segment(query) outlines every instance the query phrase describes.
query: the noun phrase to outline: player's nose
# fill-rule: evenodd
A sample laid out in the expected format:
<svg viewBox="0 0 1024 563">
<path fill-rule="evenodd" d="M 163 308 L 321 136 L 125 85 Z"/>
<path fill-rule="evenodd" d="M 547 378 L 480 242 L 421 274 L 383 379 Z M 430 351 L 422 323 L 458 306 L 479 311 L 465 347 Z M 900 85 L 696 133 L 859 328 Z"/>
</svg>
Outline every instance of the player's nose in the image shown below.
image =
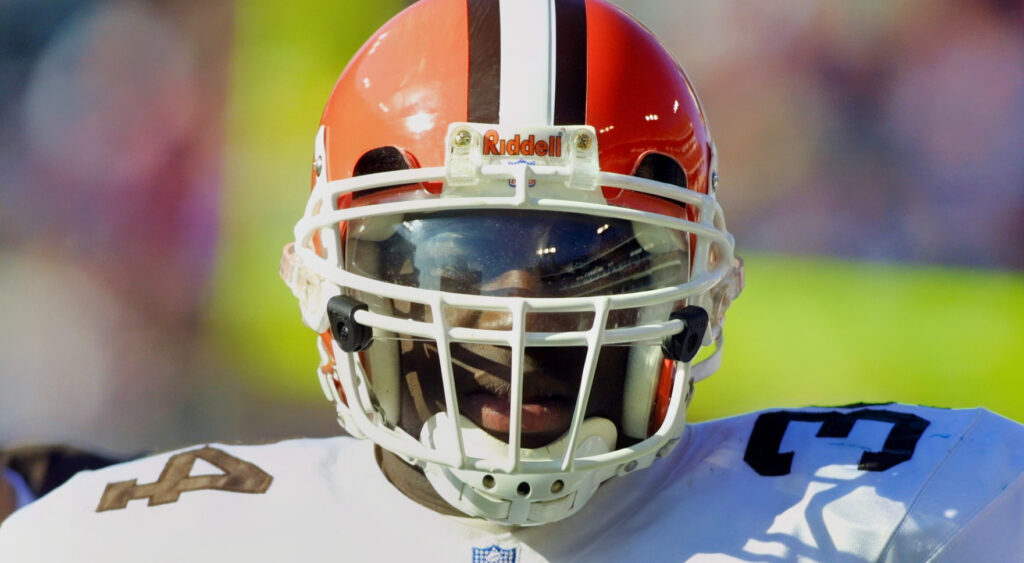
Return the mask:
<svg viewBox="0 0 1024 563">
<path fill-rule="evenodd" d="M 481 288 L 483 294 L 488 295 L 519 297 L 542 297 L 543 284 L 536 273 L 523 269 L 515 269 L 507 271 L 503 274 L 483 284 Z"/>
<path fill-rule="evenodd" d="M 513 297 L 557 297 L 546 293 L 543 282 L 535 272 L 522 269 L 508 271 L 496 278 L 484 284 L 481 288 L 483 294 Z M 526 330 L 533 332 L 559 332 L 585 330 L 589 329 L 594 313 L 528 312 L 526 316 Z M 506 311 L 482 311 L 477 320 L 477 328 L 492 330 L 512 330 L 512 315 Z"/>
</svg>

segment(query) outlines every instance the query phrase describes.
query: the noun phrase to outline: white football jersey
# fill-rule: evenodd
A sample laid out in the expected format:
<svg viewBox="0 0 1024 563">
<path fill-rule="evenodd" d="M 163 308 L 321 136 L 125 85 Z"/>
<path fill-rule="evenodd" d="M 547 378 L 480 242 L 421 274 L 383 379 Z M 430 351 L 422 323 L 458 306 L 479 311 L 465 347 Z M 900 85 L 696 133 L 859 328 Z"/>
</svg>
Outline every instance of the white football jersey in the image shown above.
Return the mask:
<svg viewBox="0 0 1024 563">
<path fill-rule="evenodd" d="M 54 492 L 14 514 L 0 529 L 0 562 L 119 561 L 415 561 L 527 563 L 545 561 L 1024 561 L 1024 427 L 984 410 L 951 410 L 891 405 L 846 408 L 812 408 L 768 411 L 689 426 L 675 452 L 645 470 L 607 482 L 580 512 L 566 520 L 535 528 L 507 528 L 472 519 L 444 516 L 411 501 L 389 483 L 377 466 L 372 443 L 345 438 L 294 440 L 260 447 L 216 444 L 162 454 L 92 472 L 82 472 Z"/>
</svg>

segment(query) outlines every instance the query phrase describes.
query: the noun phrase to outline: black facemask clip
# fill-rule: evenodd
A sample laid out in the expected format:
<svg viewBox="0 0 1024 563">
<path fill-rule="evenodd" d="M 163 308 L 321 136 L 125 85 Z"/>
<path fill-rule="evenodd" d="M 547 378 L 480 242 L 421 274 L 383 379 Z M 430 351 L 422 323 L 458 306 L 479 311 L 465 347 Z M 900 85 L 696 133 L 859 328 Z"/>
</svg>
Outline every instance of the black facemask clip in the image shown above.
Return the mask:
<svg viewBox="0 0 1024 563">
<path fill-rule="evenodd" d="M 683 322 L 683 329 L 679 333 L 665 338 L 662 344 L 662 349 L 665 356 L 672 360 L 687 363 L 695 357 L 701 346 L 709 323 L 709 317 L 707 312 L 704 308 L 697 306 L 688 306 L 670 314 L 670 320 L 677 319 Z"/>
<path fill-rule="evenodd" d="M 342 295 L 331 297 L 327 305 L 327 314 L 333 338 L 344 352 L 358 352 L 368 348 L 371 343 L 373 333 L 372 328 L 359 323 L 354 319 L 356 311 L 363 310 L 369 311 L 367 305 L 353 298 Z"/>
</svg>

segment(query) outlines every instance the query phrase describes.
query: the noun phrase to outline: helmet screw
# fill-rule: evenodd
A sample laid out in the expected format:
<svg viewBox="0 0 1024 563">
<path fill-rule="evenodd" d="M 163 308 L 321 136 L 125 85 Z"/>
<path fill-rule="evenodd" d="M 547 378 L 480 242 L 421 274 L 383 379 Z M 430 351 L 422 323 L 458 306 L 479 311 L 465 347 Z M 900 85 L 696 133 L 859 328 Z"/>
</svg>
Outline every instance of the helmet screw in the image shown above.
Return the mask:
<svg viewBox="0 0 1024 563">
<path fill-rule="evenodd" d="M 636 469 L 637 465 L 638 467 L 638 463 L 636 460 L 632 460 L 626 464 L 624 468 L 625 472 L 631 472 Z"/>
<path fill-rule="evenodd" d="M 719 185 L 719 177 L 717 172 L 713 172 L 711 178 L 711 188 L 713 192 L 717 192 Z"/>
<path fill-rule="evenodd" d="M 471 133 L 465 129 L 457 131 L 454 135 L 453 140 L 453 145 L 457 147 L 467 147 L 471 143 L 472 137 Z"/>
<path fill-rule="evenodd" d="M 558 493 L 562 491 L 564 487 L 564 482 L 560 479 L 553 482 L 551 486 L 551 493 Z"/>
<path fill-rule="evenodd" d="M 580 132 L 576 137 L 575 142 L 575 146 L 577 150 L 584 151 L 589 150 L 592 144 L 592 139 L 590 135 L 586 133 Z"/>
<path fill-rule="evenodd" d="M 662 458 L 666 456 L 670 453 L 678 441 L 678 439 L 673 439 L 661 447 L 657 453 L 657 457 Z"/>
<path fill-rule="evenodd" d="M 313 165 L 314 171 L 317 176 L 320 176 L 323 168 L 323 155 L 317 155 L 314 161 Z"/>
</svg>

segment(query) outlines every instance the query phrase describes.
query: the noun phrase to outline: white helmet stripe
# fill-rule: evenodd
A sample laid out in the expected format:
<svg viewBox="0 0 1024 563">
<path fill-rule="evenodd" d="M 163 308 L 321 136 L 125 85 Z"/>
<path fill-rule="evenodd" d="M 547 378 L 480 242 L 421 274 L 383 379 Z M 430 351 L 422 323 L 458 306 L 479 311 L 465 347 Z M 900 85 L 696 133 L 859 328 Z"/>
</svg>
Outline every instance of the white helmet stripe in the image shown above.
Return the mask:
<svg viewBox="0 0 1024 563">
<path fill-rule="evenodd" d="M 499 124 L 526 127 L 553 124 L 554 102 L 554 10 L 555 0 L 500 0 L 501 51 L 501 78 Z"/>
</svg>

